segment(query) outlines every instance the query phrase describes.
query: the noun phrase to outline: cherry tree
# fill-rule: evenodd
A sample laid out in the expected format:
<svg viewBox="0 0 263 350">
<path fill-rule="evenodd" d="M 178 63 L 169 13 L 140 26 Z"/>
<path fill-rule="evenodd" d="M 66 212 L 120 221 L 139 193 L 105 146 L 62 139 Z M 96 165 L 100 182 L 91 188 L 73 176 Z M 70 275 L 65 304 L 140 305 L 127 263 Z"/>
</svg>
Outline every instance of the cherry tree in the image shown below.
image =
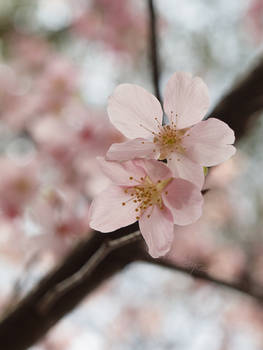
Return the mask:
<svg viewBox="0 0 263 350">
<path fill-rule="evenodd" d="M 87 330 L 83 341 L 95 349 L 117 347 L 115 338 L 121 348 L 164 348 L 173 343 L 171 324 L 163 315 L 168 313 L 170 299 L 175 310 L 182 312 L 183 299 L 178 295 L 179 307 L 174 300 L 174 287 L 180 283 L 178 272 L 189 278 L 181 286 L 187 295 L 196 297 L 192 310 L 206 307 L 205 295 L 197 291 L 216 286 L 223 294 L 231 290 L 235 303 L 231 307 L 227 296 L 220 301 L 222 332 L 217 349 L 231 349 L 235 325 L 245 319 L 262 332 L 261 304 L 263 299 L 262 286 L 262 197 L 259 192 L 261 164 L 260 151 L 260 113 L 263 108 L 263 63 L 260 55 L 238 82 L 230 82 L 224 92 L 221 86 L 230 70 L 236 75 L 237 59 L 227 60 L 227 51 L 218 55 L 214 44 L 208 45 L 209 15 L 193 30 L 193 18 L 185 19 L 185 27 L 189 27 L 189 41 L 178 40 L 178 35 L 184 35 L 184 5 L 171 5 L 171 13 L 167 13 L 167 4 L 151 0 L 145 2 L 108 0 L 90 1 L 49 1 L 21 2 L 14 0 L 5 7 L 0 32 L 2 37 L 0 51 L 0 165 L 0 254 L 3 259 L 3 269 L 16 274 L 12 285 L 6 285 L 0 293 L 2 316 L 0 322 L 0 343 L 3 349 L 66 349 L 85 348 L 78 342 L 81 327 L 68 325 L 66 316 L 81 303 L 82 318 L 96 318 L 85 301 L 88 295 L 99 313 L 103 313 L 103 294 L 110 293 L 115 309 L 112 313 L 114 327 L 104 314 L 108 334 L 102 334 L 95 340 Z M 137 284 L 138 294 L 129 301 L 119 282 L 117 295 L 110 283 L 126 269 L 127 279 L 136 281 L 136 276 L 150 276 L 149 289 L 159 283 L 162 293 L 162 313 L 158 307 L 158 298 L 152 293 L 152 305 Z M 254 35 L 257 42 L 261 28 L 260 15 L 262 8 L 260 1 L 252 1 L 242 17 L 245 31 L 247 23 L 253 23 L 245 35 Z M 198 67 L 180 63 L 180 50 L 186 46 L 190 55 L 194 42 L 200 54 Z M 169 59 L 165 42 L 172 46 L 169 29 L 177 18 L 177 57 Z M 218 97 L 216 102 L 210 85 L 209 64 L 218 68 L 214 86 Z M 250 164 L 249 152 L 243 151 L 245 147 L 254 150 L 255 166 Z M 182 349 L 193 346 L 186 335 L 182 336 Z M 131 263 L 138 263 L 135 277 L 129 270 Z M 207 11 L 215 14 L 214 5 L 206 5 Z M 139 328 L 138 338 L 130 334 Z M 253 51 L 249 42 L 246 51 Z M 246 198 L 253 197 L 253 205 Z M 212 301 L 207 310 L 217 303 Z M 175 273 L 168 278 L 168 271 Z M 61 320 L 60 327 L 53 327 Z M 177 17 L 172 12 L 177 8 Z M 242 56 L 236 47 L 237 55 Z"/>
</svg>

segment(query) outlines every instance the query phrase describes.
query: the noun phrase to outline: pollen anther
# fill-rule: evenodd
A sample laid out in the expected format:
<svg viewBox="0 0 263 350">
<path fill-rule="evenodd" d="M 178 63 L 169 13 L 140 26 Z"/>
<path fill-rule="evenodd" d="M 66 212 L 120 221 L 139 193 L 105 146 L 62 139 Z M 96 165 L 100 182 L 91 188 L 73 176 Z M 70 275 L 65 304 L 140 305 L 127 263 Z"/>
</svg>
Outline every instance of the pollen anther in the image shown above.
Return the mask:
<svg viewBox="0 0 263 350">
<path fill-rule="evenodd" d="M 140 217 L 148 208 L 154 206 L 152 205 L 157 205 L 161 210 L 163 207 L 162 193 L 164 189 L 170 182 L 172 178 L 161 180 L 160 179 L 156 182 L 154 182 L 147 176 L 144 178 L 140 178 L 141 182 L 137 185 L 124 190 L 124 192 L 129 194 L 132 197 L 127 202 L 131 200 L 135 203 L 138 203 L 134 210 L 140 214 Z M 125 205 L 124 201 L 121 205 Z"/>
</svg>

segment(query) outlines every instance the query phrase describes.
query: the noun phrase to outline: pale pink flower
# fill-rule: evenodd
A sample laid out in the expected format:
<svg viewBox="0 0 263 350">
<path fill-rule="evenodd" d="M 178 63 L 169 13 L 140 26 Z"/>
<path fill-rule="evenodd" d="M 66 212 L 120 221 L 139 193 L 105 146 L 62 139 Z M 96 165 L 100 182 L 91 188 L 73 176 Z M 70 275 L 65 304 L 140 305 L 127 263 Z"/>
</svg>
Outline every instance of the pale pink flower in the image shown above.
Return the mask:
<svg viewBox="0 0 263 350">
<path fill-rule="evenodd" d="M 52 53 L 51 47 L 47 41 L 39 36 L 35 36 L 16 31 L 10 35 L 9 40 L 10 50 L 13 59 L 17 65 L 24 68 L 29 70 L 30 72 L 35 71 L 42 68 L 47 61 L 50 57 Z"/>
<path fill-rule="evenodd" d="M 96 197 L 91 205 L 90 212 L 90 227 L 103 232 L 109 232 L 133 223 L 138 220 L 141 232 L 149 248 L 149 253 L 154 257 L 165 255 L 170 249 L 172 243 L 173 237 L 174 224 L 183 225 L 189 224 L 197 220 L 201 215 L 203 199 L 198 187 L 186 180 L 173 177 L 171 170 L 164 163 L 153 160 L 149 160 L 139 159 L 122 163 L 107 161 L 100 157 L 99 159 L 102 170 L 111 180 L 114 183 Z"/>
<path fill-rule="evenodd" d="M 30 211 L 29 219 L 38 227 L 39 234 L 32 237 L 31 240 L 41 251 L 45 251 L 57 257 L 63 256 L 78 240 L 90 231 L 87 218 L 88 208 L 88 202 L 81 198 L 79 194 L 71 188 L 57 188 L 56 189 L 52 188 L 43 188 Z"/>
<path fill-rule="evenodd" d="M 58 164 L 65 164 L 68 166 L 73 162 L 73 158 L 75 154 L 74 145 L 74 131 L 63 119 L 59 118 L 55 118 L 51 116 L 47 116 L 37 120 L 30 125 L 30 131 L 35 141 L 43 153 L 44 156 L 48 155 L 55 159 Z"/>
<path fill-rule="evenodd" d="M 9 158 L 5 157 L 0 157 L 0 164 L 2 171 L 0 179 L 0 214 L 7 218 L 12 219 L 16 218 L 22 215 L 26 206 L 30 203 L 32 199 L 36 196 L 39 185 L 39 175 L 38 177 L 39 165 L 36 159 L 30 162 L 25 164 L 19 162 L 14 159 Z"/>
<path fill-rule="evenodd" d="M 1 83 L 0 90 L 0 105 L 1 121 L 3 121 L 11 128 L 16 131 L 18 131 L 23 128 L 27 121 L 34 111 L 36 106 L 36 101 L 34 96 L 27 94 L 28 82 L 30 81 L 18 71 L 12 67 L 4 64 L 0 64 L 0 79 Z"/>
<path fill-rule="evenodd" d="M 16 264 L 26 260 L 32 252 L 31 247 L 28 246 L 26 236 L 23 230 L 19 221 L 17 220 L 12 220 L 7 216 L 0 216 L 0 256 L 3 258 Z"/>
<path fill-rule="evenodd" d="M 76 34 L 88 39 L 104 42 L 106 46 L 119 53 L 129 53 L 133 55 L 141 51 L 144 46 L 147 34 L 147 28 L 145 18 L 143 12 L 140 11 L 133 2 L 114 0 L 91 0 L 86 10 L 83 11 L 73 23 L 72 29 Z"/>
<path fill-rule="evenodd" d="M 81 207 L 79 198 L 74 191 L 71 193 L 65 193 L 52 189 L 46 189 L 39 197 L 32 209 L 34 216 L 37 220 L 37 223 L 41 225 L 43 233 L 44 232 L 52 233 L 61 237 L 72 236 L 79 236 L 85 234 L 88 230 L 86 222 L 87 204 L 82 202 L 83 210 Z"/>
<path fill-rule="evenodd" d="M 157 99 L 140 86 L 129 84 L 122 84 L 117 87 L 109 100 L 108 113 L 111 121 L 118 130 L 131 140 L 120 144 L 113 144 L 107 154 L 107 159 L 122 161 L 138 158 L 144 158 L 167 159 L 168 164 L 174 175 L 188 180 L 201 187 L 204 181 L 203 166 L 214 166 L 230 158 L 235 152 L 235 148 L 231 145 L 234 141 L 234 133 L 223 121 L 213 118 L 201 122 L 208 109 L 209 103 L 208 89 L 204 82 L 198 77 L 192 77 L 190 73 L 176 72 L 169 80 L 164 93 L 164 110 L 169 120 L 169 125 L 163 125 L 163 113 L 161 105 Z"/>
<path fill-rule="evenodd" d="M 37 84 L 36 88 L 40 95 L 40 102 L 39 109 L 41 113 L 50 112 L 54 113 L 62 111 L 61 110 L 70 99 L 77 91 L 77 81 L 76 76 L 77 72 L 74 66 L 68 61 L 63 58 L 58 56 L 53 58 L 46 67 L 44 71 Z"/>
<path fill-rule="evenodd" d="M 263 24 L 262 18 L 263 12 L 263 1 L 261 0 L 251 0 L 246 14 L 245 15 L 245 23 L 248 28 L 254 39 L 256 44 L 260 44 L 262 42 Z"/>
</svg>

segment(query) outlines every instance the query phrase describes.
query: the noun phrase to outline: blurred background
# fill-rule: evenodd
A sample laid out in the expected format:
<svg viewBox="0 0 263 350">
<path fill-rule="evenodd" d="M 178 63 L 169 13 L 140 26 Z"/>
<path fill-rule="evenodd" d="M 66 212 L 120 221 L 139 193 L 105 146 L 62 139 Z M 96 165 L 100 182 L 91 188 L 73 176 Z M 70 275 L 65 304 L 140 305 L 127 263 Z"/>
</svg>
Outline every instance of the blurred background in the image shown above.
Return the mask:
<svg viewBox="0 0 263 350">
<path fill-rule="evenodd" d="M 153 92 L 149 54 L 148 8 L 147 0 L 0 0 L 0 285 L 0 305 L 3 316 L 19 300 L 84 237 L 89 236 L 88 209 L 92 198 L 109 183 L 100 172 L 96 163 L 96 156 L 104 154 L 112 143 L 121 141 L 122 137 L 109 122 L 106 112 L 107 99 L 117 84 L 125 82 L 136 83 Z M 250 297 L 196 279 L 190 276 L 146 263 L 135 263 L 130 265 L 87 297 L 81 305 L 56 325 L 32 350 L 102 350 L 106 349 L 123 350 L 204 350 L 259 350 L 263 348 L 263 313 L 257 302 Z M 242 280 L 260 291 L 263 286 L 263 187 L 262 117 L 254 121 L 250 131 L 237 143 L 238 151 L 234 158 L 209 172 L 205 187 L 211 189 L 205 196 L 204 216 L 195 224 L 175 231 L 174 249 L 168 257 L 179 265 L 202 270 L 218 278 L 233 282 Z M 203 78 L 209 87 L 212 102 L 211 109 L 233 85 L 238 77 L 251 69 L 262 49 L 263 29 L 263 0 L 187 0 L 155 0 L 161 75 L 161 93 L 171 73 L 179 70 L 188 71 Z"/>
</svg>

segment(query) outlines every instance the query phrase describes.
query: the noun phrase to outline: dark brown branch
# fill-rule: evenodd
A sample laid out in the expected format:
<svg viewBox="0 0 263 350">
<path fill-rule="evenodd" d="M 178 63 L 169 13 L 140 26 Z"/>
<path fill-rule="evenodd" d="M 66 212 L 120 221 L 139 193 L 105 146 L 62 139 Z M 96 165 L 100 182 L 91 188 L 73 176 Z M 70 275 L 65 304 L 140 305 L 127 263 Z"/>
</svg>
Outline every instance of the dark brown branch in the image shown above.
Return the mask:
<svg viewBox="0 0 263 350">
<path fill-rule="evenodd" d="M 87 280 L 98 265 L 113 251 L 134 242 L 139 241 L 142 237 L 140 231 L 136 231 L 136 232 L 114 239 L 105 240 L 101 245 L 81 268 L 75 273 L 59 283 L 43 297 L 43 300 L 41 300 L 39 306 L 39 310 L 44 314 L 60 299 L 69 292 L 83 283 L 83 281 Z"/>
<path fill-rule="evenodd" d="M 161 101 L 160 91 L 159 84 L 159 78 L 160 74 L 159 70 L 160 66 L 159 64 L 158 47 L 158 41 L 156 25 L 156 15 L 153 0 L 148 0 L 149 16 L 149 31 L 150 41 L 149 39 L 150 49 L 149 47 L 150 53 L 151 66 L 152 74 L 152 81 L 154 86 L 155 94 L 159 101 Z"/>
<path fill-rule="evenodd" d="M 13 309 L 0 323 L 0 340 L 1 348 L 5 349 L 20 350 L 25 350 L 37 341 L 60 319 L 78 305 L 81 300 L 115 273 L 122 269 L 128 264 L 138 259 L 143 249 L 143 245 L 140 241 L 131 243 L 121 249 L 115 250 L 103 257 L 103 261 L 93 268 L 93 274 L 87 274 L 86 278 L 64 291 L 54 301 L 51 307 L 43 311 L 40 306 L 47 296 L 53 293 L 58 286 L 79 271 L 86 263 L 105 243 L 109 237 L 117 239 L 138 229 L 138 225 L 133 225 L 106 236 L 96 232 L 92 234 L 90 238 L 80 243 L 62 263 L 36 286 L 34 290 Z"/>
<path fill-rule="evenodd" d="M 208 117 L 215 117 L 227 123 L 235 131 L 236 139 L 238 140 L 248 132 L 254 121 L 263 108 L 263 58 L 262 56 L 258 58 L 257 63 L 253 69 L 240 80 L 238 84 L 227 93 L 215 107 L 209 115 Z"/>
</svg>

